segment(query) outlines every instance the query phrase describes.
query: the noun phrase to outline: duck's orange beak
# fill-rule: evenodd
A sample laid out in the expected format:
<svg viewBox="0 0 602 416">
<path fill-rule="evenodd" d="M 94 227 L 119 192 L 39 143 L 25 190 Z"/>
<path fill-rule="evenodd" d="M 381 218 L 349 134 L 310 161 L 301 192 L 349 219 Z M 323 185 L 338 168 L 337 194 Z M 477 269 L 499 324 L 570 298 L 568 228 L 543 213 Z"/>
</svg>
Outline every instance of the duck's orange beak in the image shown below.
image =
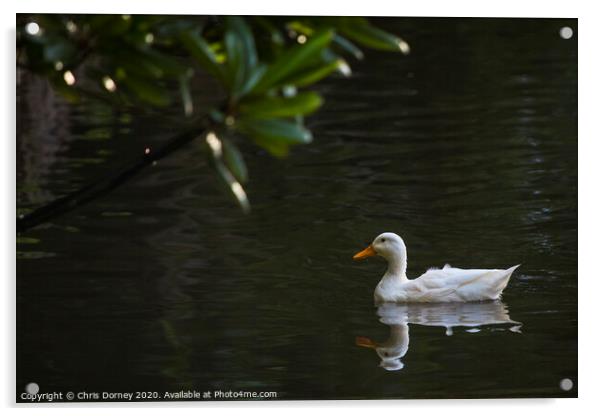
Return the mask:
<svg viewBox="0 0 602 416">
<path fill-rule="evenodd" d="M 376 256 L 377 254 L 372 245 L 369 245 L 367 248 L 360 252 L 356 253 L 353 257 L 354 260 L 358 260 L 373 256 Z"/>
<path fill-rule="evenodd" d="M 361 336 L 356 336 L 355 342 L 357 346 L 374 349 L 377 348 L 377 344 L 369 338 Z"/>
</svg>

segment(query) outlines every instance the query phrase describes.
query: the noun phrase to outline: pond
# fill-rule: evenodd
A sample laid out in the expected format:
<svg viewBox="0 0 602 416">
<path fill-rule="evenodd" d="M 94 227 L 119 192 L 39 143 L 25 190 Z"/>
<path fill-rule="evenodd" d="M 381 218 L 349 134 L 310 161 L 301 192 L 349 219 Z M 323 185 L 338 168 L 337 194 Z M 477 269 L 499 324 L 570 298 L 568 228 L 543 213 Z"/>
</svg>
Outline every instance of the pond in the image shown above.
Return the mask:
<svg viewBox="0 0 602 416">
<path fill-rule="evenodd" d="M 353 78 L 330 78 L 318 87 L 327 99 L 323 108 L 307 120 L 315 135 L 313 144 L 295 148 L 287 159 L 275 159 L 252 145 L 243 146 L 250 173 L 247 189 L 253 209 L 245 216 L 219 184 L 196 143 L 149 167 L 122 187 L 78 209 L 17 236 L 17 393 L 30 381 L 39 384 L 41 392 L 225 391 L 276 392 L 279 399 L 577 397 L 577 20 L 565 19 L 378 19 L 380 25 L 403 36 L 413 48 L 409 56 L 371 51 L 363 62 L 352 62 Z M 24 213 L 117 169 L 148 146 L 163 142 L 179 129 L 180 104 L 161 114 L 124 113 L 93 104 L 70 106 L 48 93 L 38 81 L 23 76 L 17 95 L 17 210 Z M 408 277 L 416 277 L 430 267 L 506 268 L 519 263 L 501 302 L 465 305 L 373 306 L 373 291 L 385 269 L 384 261 L 353 262 L 351 257 L 384 230 L 401 234 L 408 248 Z M 564 40 L 558 31 L 568 25 L 576 35 Z M 197 96 L 205 95 L 211 86 L 197 85 Z M 565 378 L 574 384 L 568 392 L 559 386 Z"/>
</svg>

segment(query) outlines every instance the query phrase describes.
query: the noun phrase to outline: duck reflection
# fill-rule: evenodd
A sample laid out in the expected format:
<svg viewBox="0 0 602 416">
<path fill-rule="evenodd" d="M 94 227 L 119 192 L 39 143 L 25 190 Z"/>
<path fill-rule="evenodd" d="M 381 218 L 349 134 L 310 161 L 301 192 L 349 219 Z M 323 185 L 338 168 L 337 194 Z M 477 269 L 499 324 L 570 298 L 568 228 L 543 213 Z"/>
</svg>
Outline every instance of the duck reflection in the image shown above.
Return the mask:
<svg viewBox="0 0 602 416">
<path fill-rule="evenodd" d="M 506 305 L 500 301 L 492 302 L 423 304 L 405 304 L 384 303 L 379 306 L 377 312 L 380 322 L 390 327 L 389 338 L 382 342 L 376 342 L 367 337 L 361 336 L 356 337 L 356 345 L 374 350 L 381 359 L 380 366 L 389 371 L 401 370 L 405 366 L 401 360 L 408 352 L 410 339 L 409 330 L 409 324 L 414 324 L 428 326 L 439 326 L 445 328 L 445 334 L 449 336 L 453 335 L 453 327 L 466 327 L 468 332 L 478 332 L 481 326 L 488 325 L 510 325 L 509 330 L 515 332 L 519 332 L 522 324 L 511 319 Z"/>
</svg>

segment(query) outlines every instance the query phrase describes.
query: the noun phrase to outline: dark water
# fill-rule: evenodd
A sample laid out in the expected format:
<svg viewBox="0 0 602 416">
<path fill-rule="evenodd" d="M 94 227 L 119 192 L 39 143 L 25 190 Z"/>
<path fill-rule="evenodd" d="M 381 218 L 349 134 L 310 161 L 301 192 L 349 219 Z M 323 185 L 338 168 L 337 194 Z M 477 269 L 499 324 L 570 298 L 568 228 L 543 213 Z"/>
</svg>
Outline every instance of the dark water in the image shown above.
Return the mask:
<svg viewBox="0 0 602 416">
<path fill-rule="evenodd" d="M 19 236 L 17 268 L 17 392 L 30 381 L 38 383 L 43 391 L 176 391 L 180 389 L 274 391 L 283 399 L 527 397 L 577 396 L 577 20 L 489 20 L 399 19 L 380 22 L 406 38 L 413 48 L 409 57 L 370 51 L 367 61 L 353 64 L 353 79 L 332 79 L 320 85 L 327 104 L 310 122 L 316 138 L 312 145 L 296 148 L 288 159 L 278 161 L 251 146 L 244 148 L 252 178 L 247 188 L 254 210 L 246 217 L 219 187 L 199 148 L 192 146 L 160 162 L 123 187 L 89 205 Z M 40 85 L 25 76 L 18 93 L 18 210 L 26 211 L 91 181 L 177 131 L 180 107 L 160 116 L 116 113 L 99 106 L 71 107 L 46 94 Z M 504 294 L 503 303 L 472 305 L 374 308 L 371 295 L 385 268 L 383 261 L 352 263 L 351 256 L 384 230 L 400 233 L 409 248 L 409 277 L 448 262 L 457 267 L 499 268 L 521 263 Z M 572 26 L 575 36 L 567 41 L 557 34 L 562 26 Z M 574 388 L 567 393 L 558 386 L 565 377 L 573 380 Z M 355 345 L 359 344 L 380 343 L 379 350 Z"/>
</svg>

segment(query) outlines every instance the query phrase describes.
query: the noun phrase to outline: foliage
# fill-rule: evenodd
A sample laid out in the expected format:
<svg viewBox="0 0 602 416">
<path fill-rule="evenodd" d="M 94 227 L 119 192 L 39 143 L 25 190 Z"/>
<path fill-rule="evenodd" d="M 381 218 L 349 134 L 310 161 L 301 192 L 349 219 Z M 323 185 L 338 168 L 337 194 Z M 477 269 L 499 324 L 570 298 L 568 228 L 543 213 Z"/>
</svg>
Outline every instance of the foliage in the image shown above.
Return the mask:
<svg viewBox="0 0 602 416">
<path fill-rule="evenodd" d="M 356 44 L 370 48 L 408 53 L 410 48 L 404 41 L 374 26 L 362 17 L 276 17 L 99 15 L 18 15 L 17 60 L 18 65 L 46 77 L 55 89 L 74 102 L 85 96 L 105 100 L 115 105 L 146 105 L 160 107 L 170 105 L 178 94 L 186 116 L 195 116 L 190 81 L 199 70 L 214 78 L 222 87 L 224 100 L 208 113 L 210 122 L 205 139 L 214 166 L 243 207 L 249 206 L 242 185 L 248 177 L 243 157 L 235 144 L 235 139 L 240 136 L 249 138 L 276 157 L 286 156 L 291 145 L 310 143 L 313 136 L 304 124 L 304 118 L 322 106 L 323 98 L 316 92 L 305 89 L 336 72 L 349 77 L 350 69 L 344 57 L 348 55 L 362 60 L 364 54 Z"/>
</svg>

